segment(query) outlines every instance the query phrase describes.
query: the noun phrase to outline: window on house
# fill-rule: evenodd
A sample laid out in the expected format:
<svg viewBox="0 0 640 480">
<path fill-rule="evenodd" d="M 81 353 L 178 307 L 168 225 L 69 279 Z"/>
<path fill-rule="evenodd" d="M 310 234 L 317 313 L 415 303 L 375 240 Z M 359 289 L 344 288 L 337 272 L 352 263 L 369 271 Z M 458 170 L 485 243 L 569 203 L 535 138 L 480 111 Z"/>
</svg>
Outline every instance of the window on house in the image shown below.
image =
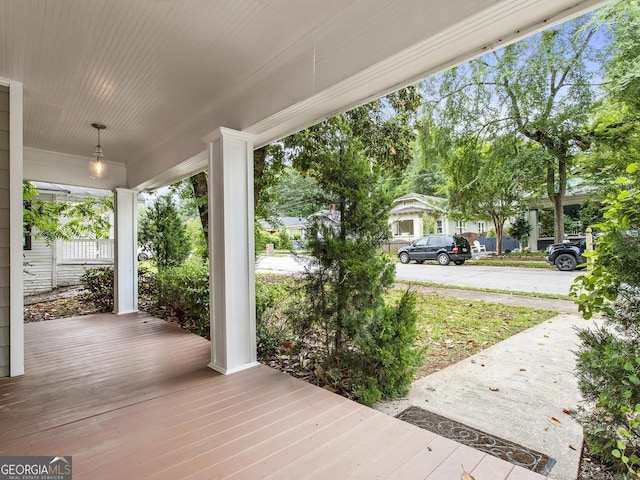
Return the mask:
<svg viewBox="0 0 640 480">
<path fill-rule="evenodd" d="M 456 221 L 455 224 L 455 231 L 458 235 L 459 234 L 463 233 L 466 227 L 466 222 L 462 221 Z"/>
<path fill-rule="evenodd" d="M 437 220 L 436 225 L 436 229 L 438 234 L 442 234 L 443 232 L 443 221 L 441 220 Z"/>
<path fill-rule="evenodd" d="M 397 234 L 400 235 L 413 235 L 414 233 L 413 225 L 413 220 L 401 220 L 397 222 Z"/>
<path fill-rule="evenodd" d="M 481 233 L 486 232 L 486 223 L 482 221 L 481 221 L 479 222 L 478 223 L 478 232 Z"/>
</svg>

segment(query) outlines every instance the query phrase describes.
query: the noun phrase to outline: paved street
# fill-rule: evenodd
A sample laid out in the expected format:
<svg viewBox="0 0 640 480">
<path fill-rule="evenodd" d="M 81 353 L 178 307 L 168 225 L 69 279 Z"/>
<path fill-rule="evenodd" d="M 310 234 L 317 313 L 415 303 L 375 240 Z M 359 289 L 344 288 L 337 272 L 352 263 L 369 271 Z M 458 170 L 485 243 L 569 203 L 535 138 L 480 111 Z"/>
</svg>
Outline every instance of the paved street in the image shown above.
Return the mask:
<svg viewBox="0 0 640 480">
<path fill-rule="evenodd" d="M 448 266 L 441 266 L 434 263 L 427 263 L 420 265 L 412 263 L 406 265 L 398 263 L 396 273 L 396 280 L 431 282 L 446 285 L 455 285 L 480 288 L 486 288 L 513 291 L 559 294 L 567 295 L 573 281 L 581 272 L 563 272 L 553 269 L 494 267 L 466 265 L 456 266 L 452 264 Z M 302 263 L 292 256 L 277 257 L 261 257 L 258 261 L 256 270 L 262 272 L 287 273 L 293 273 L 305 271 Z"/>
</svg>

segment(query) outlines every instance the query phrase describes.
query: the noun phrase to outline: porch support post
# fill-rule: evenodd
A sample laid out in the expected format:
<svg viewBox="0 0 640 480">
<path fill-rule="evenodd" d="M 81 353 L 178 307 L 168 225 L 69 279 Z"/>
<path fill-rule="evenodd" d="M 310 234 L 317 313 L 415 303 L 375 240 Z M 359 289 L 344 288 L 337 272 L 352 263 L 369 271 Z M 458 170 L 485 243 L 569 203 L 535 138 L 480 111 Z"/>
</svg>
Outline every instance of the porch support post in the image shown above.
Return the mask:
<svg viewBox="0 0 640 480">
<path fill-rule="evenodd" d="M 23 277 L 24 273 L 23 256 L 23 194 L 22 190 L 23 174 L 23 85 L 19 82 L 9 81 L 9 205 L 9 247 L 8 252 L 10 285 L 9 290 L 9 350 L 10 354 L 9 367 L 9 376 L 20 376 L 25 373 L 24 348 Z M 4 249 L 0 247 L 1 258 Z M 0 300 L 0 311 L 3 304 Z M 0 260 L 0 265 L 6 263 Z M 0 291 L 0 298 L 4 296 Z"/>
<path fill-rule="evenodd" d="M 114 191 L 115 228 L 114 289 L 114 313 L 119 315 L 138 311 L 137 246 L 137 191 L 117 187 Z"/>
<path fill-rule="evenodd" d="M 254 135 L 225 128 L 219 128 L 203 139 L 208 145 L 208 162 L 209 182 L 208 187 L 209 213 L 210 309 L 211 341 L 211 360 L 209 367 L 223 374 L 230 374 L 256 365 L 256 335 L 254 258 L 255 254 L 254 241 L 253 147 Z"/>
</svg>

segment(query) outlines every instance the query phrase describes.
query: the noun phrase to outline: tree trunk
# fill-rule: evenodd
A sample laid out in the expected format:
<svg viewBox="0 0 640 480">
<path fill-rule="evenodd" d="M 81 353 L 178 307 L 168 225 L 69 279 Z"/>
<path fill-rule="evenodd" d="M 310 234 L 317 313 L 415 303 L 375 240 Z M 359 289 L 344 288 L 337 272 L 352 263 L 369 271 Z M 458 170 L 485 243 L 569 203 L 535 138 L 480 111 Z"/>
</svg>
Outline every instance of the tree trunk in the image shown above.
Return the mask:
<svg viewBox="0 0 640 480">
<path fill-rule="evenodd" d="M 493 216 L 492 218 L 496 235 L 496 245 L 497 255 L 502 255 L 502 242 L 504 231 L 504 221 L 501 221 L 497 216 Z"/>
<path fill-rule="evenodd" d="M 256 208 L 260 199 L 260 195 L 262 190 L 265 185 L 263 180 L 263 176 L 265 169 L 267 153 L 267 147 L 265 146 L 254 151 L 253 159 L 254 161 L 254 208 Z"/>
<path fill-rule="evenodd" d="M 209 222 L 208 213 L 208 183 L 207 172 L 205 171 L 197 174 L 189 178 L 189 180 L 193 188 L 197 206 L 206 242 L 208 246 L 208 220 Z"/>
<path fill-rule="evenodd" d="M 554 243 L 561 243 L 564 239 L 564 214 L 563 197 L 559 195 L 556 195 L 549 199 L 552 201 L 554 208 Z"/>
<path fill-rule="evenodd" d="M 564 239 L 564 197 L 566 192 L 567 178 L 567 167 L 568 159 L 563 155 L 557 156 L 558 174 L 557 186 L 554 166 L 547 166 L 547 192 L 549 200 L 552 202 L 554 209 L 554 239 L 555 243 L 561 243 Z"/>
</svg>

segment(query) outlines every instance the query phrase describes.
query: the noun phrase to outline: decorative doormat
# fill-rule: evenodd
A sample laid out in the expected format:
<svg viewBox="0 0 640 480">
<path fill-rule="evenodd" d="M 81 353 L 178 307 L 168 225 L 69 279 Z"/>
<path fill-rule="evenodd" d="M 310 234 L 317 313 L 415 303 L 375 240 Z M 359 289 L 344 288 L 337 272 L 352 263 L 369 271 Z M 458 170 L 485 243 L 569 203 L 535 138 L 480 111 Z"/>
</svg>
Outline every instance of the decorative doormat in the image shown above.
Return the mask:
<svg viewBox="0 0 640 480">
<path fill-rule="evenodd" d="M 555 464 L 555 460 L 543 454 L 501 438 L 492 435 L 458 422 L 439 415 L 416 406 L 410 406 L 395 416 L 397 418 L 452 440 L 489 454 L 506 461 L 546 476 Z"/>
</svg>

